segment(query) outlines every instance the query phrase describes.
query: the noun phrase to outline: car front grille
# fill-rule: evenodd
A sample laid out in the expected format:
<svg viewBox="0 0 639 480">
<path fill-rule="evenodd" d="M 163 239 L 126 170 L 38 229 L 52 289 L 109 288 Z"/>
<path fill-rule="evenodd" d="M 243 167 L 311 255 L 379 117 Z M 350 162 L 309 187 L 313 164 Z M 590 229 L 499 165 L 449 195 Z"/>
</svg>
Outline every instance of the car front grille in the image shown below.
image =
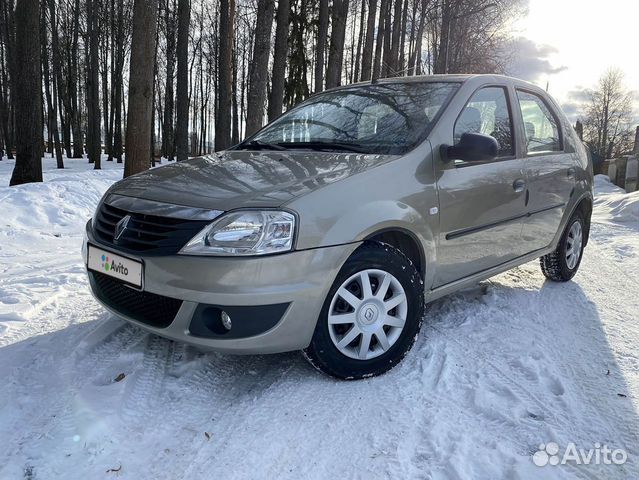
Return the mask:
<svg viewBox="0 0 639 480">
<path fill-rule="evenodd" d="M 192 220 L 169 217 L 163 217 L 126 211 L 103 202 L 96 214 L 93 231 L 97 240 L 106 245 L 111 245 L 124 252 L 141 253 L 152 255 L 169 255 L 177 253 L 188 241 L 210 222 L 205 220 Z M 119 236 L 116 235 L 116 225 L 127 216 L 131 217 Z"/>
<path fill-rule="evenodd" d="M 153 327 L 162 328 L 168 327 L 175 318 L 182 304 L 181 300 L 142 291 L 135 290 L 125 285 L 120 281 L 99 272 L 90 271 L 89 275 L 94 292 L 99 299 L 114 310 L 125 316 Z"/>
</svg>

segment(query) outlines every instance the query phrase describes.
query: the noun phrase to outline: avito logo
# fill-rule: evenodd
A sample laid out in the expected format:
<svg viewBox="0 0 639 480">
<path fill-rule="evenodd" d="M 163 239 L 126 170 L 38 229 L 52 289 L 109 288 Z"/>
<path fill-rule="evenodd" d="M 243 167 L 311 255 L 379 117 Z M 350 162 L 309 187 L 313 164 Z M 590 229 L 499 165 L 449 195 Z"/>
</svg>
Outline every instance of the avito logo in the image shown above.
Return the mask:
<svg viewBox="0 0 639 480">
<path fill-rule="evenodd" d="M 128 275 L 128 270 L 123 264 L 119 262 L 116 265 L 115 260 L 109 260 L 109 257 L 105 255 L 102 255 L 102 266 L 106 272 L 111 270 L 112 272 L 124 275 Z"/>
</svg>

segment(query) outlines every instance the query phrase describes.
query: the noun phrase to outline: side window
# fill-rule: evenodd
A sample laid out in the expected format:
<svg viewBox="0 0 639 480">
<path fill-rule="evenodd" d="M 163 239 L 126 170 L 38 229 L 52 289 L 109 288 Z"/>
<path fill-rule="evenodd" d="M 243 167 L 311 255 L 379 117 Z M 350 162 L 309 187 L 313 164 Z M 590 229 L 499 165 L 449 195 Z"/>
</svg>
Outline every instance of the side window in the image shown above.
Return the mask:
<svg viewBox="0 0 639 480">
<path fill-rule="evenodd" d="M 557 118 L 542 99 L 537 95 L 524 91 L 517 90 L 517 94 L 524 124 L 526 136 L 526 143 L 527 153 L 535 153 L 559 151 L 563 150 Z"/>
<path fill-rule="evenodd" d="M 497 139 L 499 146 L 498 157 L 514 155 L 513 133 L 511 116 L 507 99 L 506 89 L 502 87 L 486 87 L 475 92 L 457 119 L 454 129 L 454 140 L 456 144 L 464 133 L 480 133 L 490 135 Z"/>
</svg>

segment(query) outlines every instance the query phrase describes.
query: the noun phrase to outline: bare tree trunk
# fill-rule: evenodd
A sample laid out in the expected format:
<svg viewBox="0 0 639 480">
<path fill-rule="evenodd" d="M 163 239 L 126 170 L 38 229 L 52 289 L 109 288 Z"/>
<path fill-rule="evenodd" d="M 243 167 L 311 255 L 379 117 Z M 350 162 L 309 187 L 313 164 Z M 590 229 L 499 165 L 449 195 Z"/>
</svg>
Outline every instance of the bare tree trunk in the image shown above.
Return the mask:
<svg viewBox="0 0 639 480">
<path fill-rule="evenodd" d="M 0 115 L 2 118 L 3 135 L 7 149 L 7 158 L 13 159 L 13 148 L 15 144 L 15 124 L 14 111 L 15 113 L 15 103 L 14 99 L 15 91 L 15 80 L 14 75 L 16 74 L 15 59 L 15 28 L 13 7 L 13 3 L 6 0 L 0 0 L 0 34 L 2 34 L 4 42 L 4 61 L 2 65 L 3 89 L 3 99 L 4 109 L 0 110 Z"/>
<path fill-rule="evenodd" d="M 149 139 L 150 147 L 150 156 L 149 160 L 152 167 L 156 165 L 155 158 L 155 121 L 156 119 L 155 114 L 156 100 L 157 102 L 156 93 L 156 81 L 158 73 L 158 66 L 157 57 L 158 51 L 157 46 L 159 41 L 160 21 L 160 16 L 156 14 L 155 42 L 153 64 L 154 66 L 153 71 L 152 88 L 151 119 L 151 131 Z"/>
<path fill-rule="evenodd" d="M 245 124 L 246 112 L 246 102 L 247 80 L 247 65 L 250 61 L 249 57 L 249 53 L 251 50 L 251 44 L 253 36 L 249 32 L 249 37 L 248 41 L 243 45 L 242 62 L 242 73 L 243 71 L 241 87 L 240 110 L 240 117 Z M 242 138 L 244 137 L 243 133 L 244 129 L 240 128 L 240 133 L 239 137 Z"/>
<path fill-rule="evenodd" d="M 229 42 L 229 57 L 231 60 L 231 64 L 232 68 L 237 68 L 237 64 L 233 63 L 238 61 L 233 54 L 235 50 L 235 9 L 236 7 L 235 0 L 229 0 L 229 30 L 228 34 Z M 233 79 L 233 71 L 230 76 L 232 85 L 229 85 L 230 92 L 229 94 L 231 103 L 229 115 L 233 115 L 233 108 L 234 95 L 237 88 L 236 82 Z M 238 128 L 238 137 L 232 144 L 239 143 L 239 125 Z M 231 132 L 231 140 L 233 140 L 233 132 Z M 233 128 L 232 126 L 228 128 Z"/>
<path fill-rule="evenodd" d="M 424 34 L 425 23 L 426 15 L 426 7 L 428 3 L 428 0 L 422 0 L 422 5 L 419 26 L 414 48 L 410 59 L 409 60 L 409 75 L 415 74 L 420 57 L 421 57 L 422 41 Z"/>
<path fill-rule="evenodd" d="M 78 100 L 78 84 L 77 79 L 79 75 L 77 60 L 79 55 L 78 51 L 80 24 L 80 0 L 75 0 L 74 4 L 73 37 L 71 49 L 69 53 L 70 61 L 68 62 L 70 67 L 69 80 L 69 98 L 71 102 L 69 110 L 73 139 L 73 158 L 82 158 L 84 151 L 81 124 L 80 105 L 82 104 Z"/>
<path fill-rule="evenodd" d="M 249 76 L 248 109 L 246 127 L 246 136 L 248 137 L 257 131 L 263 125 L 264 111 L 264 107 L 266 95 L 266 87 L 268 79 L 268 61 L 270 49 L 274 7 L 274 0 L 258 0 L 258 5 L 253 59 L 249 67 Z"/>
<path fill-rule="evenodd" d="M 101 169 L 101 145 L 100 124 L 101 120 L 99 90 L 99 59 L 98 44 L 99 38 L 98 34 L 97 21 L 98 15 L 97 8 L 98 4 L 97 0 L 87 0 L 87 20 L 89 47 L 89 58 L 87 88 L 87 129 L 88 133 L 87 138 L 87 150 L 89 162 L 94 163 L 94 169 Z"/>
<path fill-rule="evenodd" d="M 52 78 L 50 72 L 50 65 L 47 50 L 47 34 L 45 16 L 43 8 L 41 25 L 42 55 L 42 63 L 43 75 L 45 83 L 45 90 L 47 106 L 47 128 L 50 136 L 53 141 L 53 146 L 49 146 L 55 152 L 57 168 L 64 168 L 63 158 L 57 122 L 56 93 L 56 86 L 55 77 Z M 57 33 L 55 30 L 55 17 L 50 15 L 51 29 L 53 38 Z M 52 54 L 55 55 L 52 49 Z"/>
<path fill-rule="evenodd" d="M 331 88 L 341 85 L 341 80 L 342 68 L 344 47 L 346 24 L 348 14 L 349 0 L 334 0 L 332 16 L 332 26 L 329 51 L 328 65 L 326 77 L 326 88 Z"/>
<path fill-rule="evenodd" d="M 12 148 L 13 146 L 11 136 L 9 132 L 9 113 L 8 82 L 8 75 L 6 70 L 4 50 L 0 44 L 0 135 L 2 136 L 4 144 L 4 151 L 0 153 L 0 159 L 2 159 L 2 155 L 6 152 L 7 158 L 13 158 L 12 153 Z M 0 9 L 4 8 L 0 3 Z M 2 15 L 2 11 L 0 11 L 0 15 Z"/>
<path fill-rule="evenodd" d="M 434 67 L 434 74 L 442 74 L 449 72 L 450 42 L 451 24 L 453 20 L 453 15 L 451 7 L 448 2 L 443 2 L 442 15 L 440 26 L 440 39 L 435 58 Z"/>
<path fill-rule="evenodd" d="M 46 23 L 46 16 L 43 9 L 40 25 L 41 58 L 42 62 L 42 71 L 44 87 L 44 104 L 46 105 L 44 123 L 47 129 L 47 135 L 45 152 L 53 155 L 52 115 L 54 115 L 51 88 L 51 80 L 48 53 L 48 43 Z"/>
<path fill-rule="evenodd" d="M 57 101 L 62 83 L 62 72 L 61 68 L 57 21 L 55 9 L 55 0 L 49 0 L 49 10 L 51 30 L 52 68 L 53 66 L 53 83 L 54 87 L 52 91 L 54 112 L 53 119 L 53 133 L 57 163 L 57 168 L 64 168 L 63 158 L 57 121 L 57 113 L 58 109 L 62 110 L 62 104 Z"/>
<path fill-rule="evenodd" d="M 369 0 L 369 9 L 366 30 L 366 35 L 362 57 L 361 75 L 360 80 L 369 80 L 371 77 L 374 37 L 375 33 L 375 22 L 377 10 L 377 0 Z"/>
<path fill-rule="evenodd" d="M 123 146 L 122 141 L 122 107 L 123 97 L 122 92 L 123 88 L 121 84 L 117 84 L 114 96 L 115 111 L 114 114 L 114 131 L 113 154 L 117 161 L 117 163 L 122 163 Z"/>
<path fill-rule="evenodd" d="M 39 38 L 40 0 L 18 0 L 15 12 L 16 37 L 15 50 L 16 58 L 20 60 L 14 64 L 13 78 L 20 79 L 15 82 L 14 96 L 16 131 L 16 161 L 9 184 L 14 185 L 42 181 L 42 145 L 43 141 L 42 108 L 42 84 L 40 46 L 38 42 L 33 40 Z"/>
<path fill-rule="evenodd" d="M 123 31 L 124 15 L 124 0 L 117 0 L 117 16 L 116 59 L 114 77 L 114 81 L 112 87 L 114 90 L 113 100 L 114 114 L 113 139 L 113 155 L 116 159 L 118 163 L 122 163 L 122 155 L 123 151 L 122 138 L 122 119 L 123 89 L 123 82 L 122 78 L 124 65 L 124 35 Z"/>
<path fill-rule="evenodd" d="M 215 122 L 215 150 L 218 151 L 226 149 L 230 146 L 231 134 L 231 115 L 232 105 L 231 90 L 232 75 L 231 66 L 232 56 L 233 28 L 235 4 L 234 0 L 220 0 L 219 54 L 218 55 L 218 107 Z"/>
<path fill-rule="evenodd" d="M 375 49 L 375 53 L 372 76 L 372 80 L 375 80 L 379 78 L 381 72 L 382 54 L 382 49 L 384 42 L 384 38 L 386 35 L 385 29 L 387 10 L 388 12 L 388 4 L 389 0 L 381 0 L 379 17 Z"/>
<path fill-rule="evenodd" d="M 199 114 L 199 142 L 197 145 L 197 156 L 201 156 L 203 152 L 205 139 L 205 133 L 204 131 L 206 100 L 204 89 L 204 79 L 203 56 L 203 48 L 199 48 L 198 61 L 198 68 L 199 100 L 200 98 L 199 104 L 194 105 L 194 126 L 193 131 L 198 132 L 198 112 Z M 204 26 L 202 20 L 202 15 L 200 15 L 199 32 L 200 37 L 203 37 Z"/>
<path fill-rule="evenodd" d="M 401 22 L 400 39 L 398 58 L 396 64 L 396 72 L 401 74 L 403 76 L 405 72 L 405 51 L 406 35 L 408 12 L 408 0 L 404 0 L 404 3 Z"/>
<path fill-rule="evenodd" d="M 150 149 L 149 140 L 151 134 L 153 109 L 153 80 L 158 0 L 134 0 L 134 3 L 129 84 L 128 113 L 126 135 L 125 177 L 140 172 L 149 168 Z"/>
<path fill-rule="evenodd" d="M 276 28 L 271 86 L 268 109 L 268 120 L 271 121 L 282 113 L 285 83 L 286 62 L 288 51 L 289 18 L 290 4 L 290 0 L 279 0 L 276 21 Z"/>
<path fill-rule="evenodd" d="M 174 157 L 174 78 L 176 48 L 175 35 L 175 18 L 174 14 L 169 7 L 169 1 L 167 0 L 165 8 L 166 44 L 166 63 L 165 98 L 163 128 L 162 141 L 162 155 L 166 157 L 170 162 Z"/>
<path fill-rule="evenodd" d="M 389 0 L 384 19 L 384 31 L 385 33 L 383 41 L 383 47 L 384 49 L 382 58 L 381 73 L 381 77 L 388 77 L 391 70 L 392 60 L 392 25 L 391 20 L 392 0 Z"/>
<path fill-rule="evenodd" d="M 399 47 L 401 30 L 402 0 L 395 0 L 392 24 L 391 49 L 389 53 L 388 70 L 391 75 L 395 75 L 398 70 Z"/>
<path fill-rule="evenodd" d="M 109 70 L 110 76 L 110 87 L 105 94 L 109 97 L 109 106 L 108 115 L 105 115 L 105 141 L 107 157 L 107 161 L 113 161 L 113 137 L 115 110 L 114 95 L 116 88 L 117 79 L 115 71 L 116 70 L 117 54 L 116 47 L 117 43 L 115 33 L 117 31 L 116 20 L 116 2 L 112 0 L 109 7 L 109 27 L 111 31 L 109 36 L 110 42 L 109 51 L 111 66 Z"/>
<path fill-rule="evenodd" d="M 101 3 L 96 1 L 94 5 L 95 14 L 96 18 L 94 22 L 95 35 L 98 46 L 96 49 L 101 55 L 99 62 L 101 68 L 99 71 L 101 78 L 102 102 L 102 121 L 104 132 L 104 152 L 111 157 L 112 144 L 109 126 L 109 77 L 108 72 L 113 69 L 109 67 L 109 59 L 108 46 L 110 43 L 112 25 L 108 24 L 106 12 L 108 6 L 104 5 L 104 10 L 100 11 Z M 98 134 L 98 143 L 101 144 L 102 140 L 101 131 Z M 98 50 L 100 44 L 103 46 L 102 51 Z"/>
<path fill-rule="evenodd" d="M 235 40 L 234 45 L 232 59 L 233 57 L 232 68 L 233 66 L 232 75 L 232 128 L 231 143 L 235 145 L 240 142 L 239 121 L 238 103 L 237 86 L 238 81 L 237 48 Z M 210 83 L 210 78 L 207 78 L 207 82 Z M 207 83 L 207 91 L 209 86 Z"/>
<path fill-rule="evenodd" d="M 177 100 L 176 137 L 175 141 L 176 145 L 177 160 L 182 161 L 188 158 L 189 97 L 188 88 L 188 36 L 190 21 L 190 4 L 189 0 L 178 0 L 178 27 L 177 50 Z"/>
<path fill-rule="evenodd" d="M 360 77 L 360 72 L 362 47 L 365 31 L 366 5 L 366 0 L 362 0 L 361 6 L 360 19 L 358 38 L 355 57 L 354 60 L 354 68 L 353 81 L 358 81 Z"/>
<path fill-rule="evenodd" d="M 412 6 L 411 17 L 410 25 L 411 25 L 409 41 L 408 42 L 408 56 L 407 75 L 411 75 L 412 66 L 410 61 L 413 57 L 413 51 L 415 46 L 416 24 L 417 13 L 418 5 L 419 4 L 418 0 L 413 0 Z"/>
<path fill-rule="evenodd" d="M 315 63 L 314 80 L 314 92 L 321 92 L 324 88 L 324 68 L 325 54 L 328 35 L 329 17 L 329 13 L 328 0 L 319 0 L 318 32 Z"/>
</svg>

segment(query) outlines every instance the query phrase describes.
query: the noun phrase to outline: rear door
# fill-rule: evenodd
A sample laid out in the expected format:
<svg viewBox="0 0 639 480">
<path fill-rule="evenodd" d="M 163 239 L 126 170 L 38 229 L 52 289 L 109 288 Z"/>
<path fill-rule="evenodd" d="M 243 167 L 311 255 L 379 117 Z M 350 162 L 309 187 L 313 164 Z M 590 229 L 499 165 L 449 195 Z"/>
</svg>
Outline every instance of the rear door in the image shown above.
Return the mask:
<svg viewBox="0 0 639 480">
<path fill-rule="evenodd" d="M 440 231 L 435 286 L 443 285 L 511 260 L 525 253 L 521 244 L 521 230 L 526 211 L 525 198 L 525 158 L 517 158 L 511 100 L 513 91 L 505 85 L 489 85 L 480 88 L 474 92 L 458 115 L 454 125 L 446 126 L 452 130 L 454 144 L 466 132 L 484 133 L 496 138 L 500 146 L 498 156 L 494 161 L 466 163 L 462 161 L 439 161 L 436 167 L 440 214 Z"/>
<path fill-rule="evenodd" d="M 559 226 L 575 184 L 575 168 L 572 149 L 565 140 L 560 120 L 550 101 L 539 92 L 518 88 L 516 90 L 518 112 L 521 116 L 525 139 L 523 147 L 526 158 L 526 175 L 528 187 L 528 215 L 523 225 L 522 240 L 529 252 L 548 246 L 554 238 Z"/>
</svg>

